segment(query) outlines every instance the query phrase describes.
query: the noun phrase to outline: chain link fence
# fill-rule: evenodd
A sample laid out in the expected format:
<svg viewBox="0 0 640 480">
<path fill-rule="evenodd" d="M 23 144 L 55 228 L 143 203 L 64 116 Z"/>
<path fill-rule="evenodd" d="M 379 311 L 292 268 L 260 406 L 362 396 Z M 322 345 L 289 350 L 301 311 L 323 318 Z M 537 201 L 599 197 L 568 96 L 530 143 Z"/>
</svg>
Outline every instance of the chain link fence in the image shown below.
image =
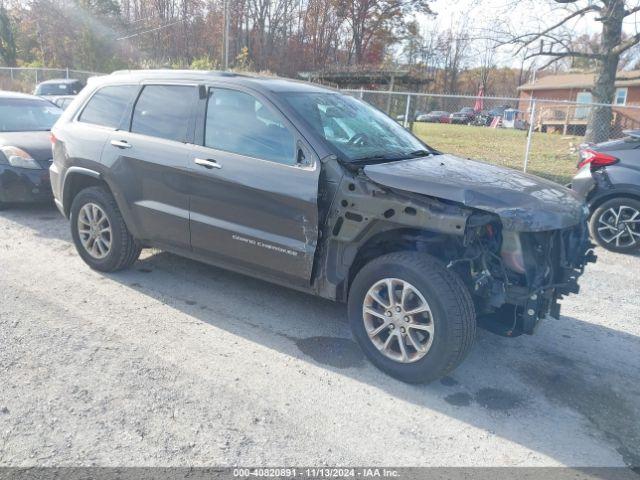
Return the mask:
<svg viewBox="0 0 640 480">
<path fill-rule="evenodd" d="M 455 95 L 361 90 L 342 90 L 348 94 L 358 97 L 378 108 L 409 128 L 429 145 L 441 151 L 526 171 L 564 184 L 569 182 L 575 173 L 580 145 L 591 139 L 601 141 L 623 137 L 626 130 L 640 129 L 640 105 L 613 105 L 575 102 L 562 100 L 500 97 L 482 97 Z M 39 82 L 52 79 L 71 78 L 86 82 L 89 77 L 102 74 L 95 72 L 68 69 L 0 67 L 0 89 L 32 93 Z"/>
<path fill-rule="evenodd" d="M 26 93 L 32 93 L 38 83 L 48 80 L 59 79 L 76 79 L 86 83 L 87 79 L 92 76 L 101 75 L 101 73 L 81 70 L 75 70 L 66 68 L 60 69 L 49 68 L 5 67 L 0 67 L 0 90 L 18 91 Z"/>
<path fill-rule="evenodd" d="M 589 139 L 601 141 L 623 137 L 626 130 L 640 129 L 640 105 L 612 105 L 555 100 L 500 97 L 482 97 L 435 94 L 357 90 L 343 90 L 348 94 L 362 99 L 388 114 L 411 130 L 429 145 L 441 151 L 525 171 L 565 184 L 575 175 L 578 158 L 578 147 Z"/>
</svg>

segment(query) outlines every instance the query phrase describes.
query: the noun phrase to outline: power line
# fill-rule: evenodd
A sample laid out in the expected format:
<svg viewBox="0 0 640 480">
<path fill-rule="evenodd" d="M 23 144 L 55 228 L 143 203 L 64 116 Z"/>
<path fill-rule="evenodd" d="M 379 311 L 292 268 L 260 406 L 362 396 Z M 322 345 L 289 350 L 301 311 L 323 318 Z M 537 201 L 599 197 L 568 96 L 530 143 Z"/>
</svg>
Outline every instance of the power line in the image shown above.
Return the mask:
<svg viewBox="0 0 640 480">
<path fill-rule="evenodd" d="M 146 17 L 137 19 L 128 23 L 133 24 L 150 19 L 157 18 L 157 14 L 153 14 L 153 15 Z"/>
<path fill-rule="evenodd" d="M 184 20 L 180 20 L 163 25 L 147 30 L 126 36 L 120 37 L 115 40 L 119 41 L 128 39 L 141 35 L 145 34 L 164 29 L 182 22 L 189 20 L 190 19 L 182 19 Z"/>
</svg>

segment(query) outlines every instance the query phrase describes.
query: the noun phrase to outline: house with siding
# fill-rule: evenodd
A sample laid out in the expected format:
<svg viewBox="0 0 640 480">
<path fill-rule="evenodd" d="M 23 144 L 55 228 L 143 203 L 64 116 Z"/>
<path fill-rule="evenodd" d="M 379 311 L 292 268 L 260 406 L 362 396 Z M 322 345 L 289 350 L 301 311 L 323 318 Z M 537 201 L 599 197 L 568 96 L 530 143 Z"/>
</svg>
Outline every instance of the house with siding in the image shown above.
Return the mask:
<svg viewBox="0 0 640 480">
<path fill-rule="evenodd" d="M 588 105 L 594 101 L 592 91 L 595 80 L 595 73 L 567 73 L 569 74 L 549 75 L 539 78 L 532 82 L 518 87 L 519 97 L 519 110 L 525 113 L 525 117 L 528 122 L 533 99 L 540 100 L 535 104 L 537 109 L 535 127 L 541 131 L 559 131 L 563 133 L 583 134 L 592 108 Z M 616 90 L 614 99 L 612 131 L 620 132 L 625 129 L 635 129 L 640 128 L 640 70 L 618 72 L 616 80 Z"/>
</svg>

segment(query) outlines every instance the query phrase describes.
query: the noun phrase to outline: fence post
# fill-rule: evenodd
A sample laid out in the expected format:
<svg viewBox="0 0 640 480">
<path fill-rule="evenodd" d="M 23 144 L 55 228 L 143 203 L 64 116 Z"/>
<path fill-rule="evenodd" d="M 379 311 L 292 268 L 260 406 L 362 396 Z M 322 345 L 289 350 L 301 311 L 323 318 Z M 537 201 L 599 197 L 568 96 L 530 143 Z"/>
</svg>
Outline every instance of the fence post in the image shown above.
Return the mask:
<svg viewBox="0 0 640 480">
<path fill-rule="evenodd" d="M 360 88 L 359 97 L 362 101 L 363 97 L 363 92 L 364 88 L 361 86 Z"/>
<path fill-rule="evenodd" d="M 391 115 L 391 110 L 392 92 L 394 91 L 395 77 L 392 73 L 390 80 L 389 87 L 388 91 L 390 92 L 388 95 L 387 100 L 386 111 L 387 115 Z"/>
<path fill-rule="evenodd" d="M 14 78 L 14 75 L 13 68 L 10 68 L 10 73 L 11 79 L 13 82 Z"/>
<path fill-rule="evenodd" d="M 528 135 L 527 140 L 525 154 L 523 170 L 525 173 L 527 170 L 530 154 L 531 142 L 534 129 L 535 116 L 536 112 L 536 101 L 534 98 L 532 105 L 530 114 Z"/>
<path fill-rule="evenodd" d="M 35 72 L 35 83 L 37 86 L 38 82 L 38 71 L 36 67 Z"/>
<path fill-rule="evenodd" d="M 69 79 L 69 69 L 70 68 L 66 67 L 66 79 Z"/>
<path fill-rule="evenodd" d="M 406 107 L 405 112 L 404 123 L 404 127 L 408 129 L 409 124 L 408 119 L 409 121 L 409 113 L 410 109 L 411 95 L 407 93 Z"/>
</svg>

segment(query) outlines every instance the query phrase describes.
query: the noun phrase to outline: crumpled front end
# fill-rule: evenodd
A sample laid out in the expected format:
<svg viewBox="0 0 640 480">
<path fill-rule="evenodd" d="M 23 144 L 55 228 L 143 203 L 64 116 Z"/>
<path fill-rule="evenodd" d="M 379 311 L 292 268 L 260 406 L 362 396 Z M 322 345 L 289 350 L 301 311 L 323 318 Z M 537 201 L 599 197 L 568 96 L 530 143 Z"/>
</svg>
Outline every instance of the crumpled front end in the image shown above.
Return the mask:
<svg viewBox="0 0 640 480">
<path fill-rule="evenodd" d="M 402 190 L 370 180 L 369 176 L 357 171 L 354 176 L 346 175 L 335 183 L 336 188 L 331 207 L 327 207 L 327 220 L 322 232 L 317 264 L 315 268 L 318 293 L 329 298 L 346 299 L 350 281 L 363 265 L 375 258 L 394 251 L 417 251 L 436 258 L 458 275 L 471 293 L 480 322 L 489 316 L 503 321 L 495 324 L 505 333 L 523 332 L 532 333 L 539 320 L 549 315 L 558 317 L 560 308 L 558 301 L 564 296 L 579 290 L 577 281 L 587 263 L 595 260 L 588 235 L 586 206 L 560 187 L 536 186 L 531 182 L 525 187 L 532 201 L 520 200 L 518 209 L 502 205 L 488 205 L 488 198 L 477 192 L 463 199 L 441 198 L 414 191 L 423 183 L 417 182 L 410 190 Z M 401 178 L 378 178 L 401 185 Z M 432 183 L 434 191 L 441 184 Z M 551 202 L 554 191 L 556 202 Z M 391 164 L 384 168 L 397 168 Z"/>
<path fill-rule="evenodd" d="M 506 325 L 509 335 L 518 330 L 523 333 L 533 333 L 539 320 L 547 316 L 559 318 L 560 312 L 559 300 L 567 295 L 579 292 L 578 279 L 583 272 L 586 264 L 596 260 L 593 250 L 594 245 L 589 240 L 585 214 L 584 220 L 570 227 L 540 232 L 520 232 L 501 229 L 499 224 L 488 224 L 481 230 L 480 237 L 470 243 L 469 248 L 476 251 L 474 260 L 470 262 L 470 275 L 472 291 L 482 313 L 487 314 L 495 320 L 500 320 Z"/>
</svg>

